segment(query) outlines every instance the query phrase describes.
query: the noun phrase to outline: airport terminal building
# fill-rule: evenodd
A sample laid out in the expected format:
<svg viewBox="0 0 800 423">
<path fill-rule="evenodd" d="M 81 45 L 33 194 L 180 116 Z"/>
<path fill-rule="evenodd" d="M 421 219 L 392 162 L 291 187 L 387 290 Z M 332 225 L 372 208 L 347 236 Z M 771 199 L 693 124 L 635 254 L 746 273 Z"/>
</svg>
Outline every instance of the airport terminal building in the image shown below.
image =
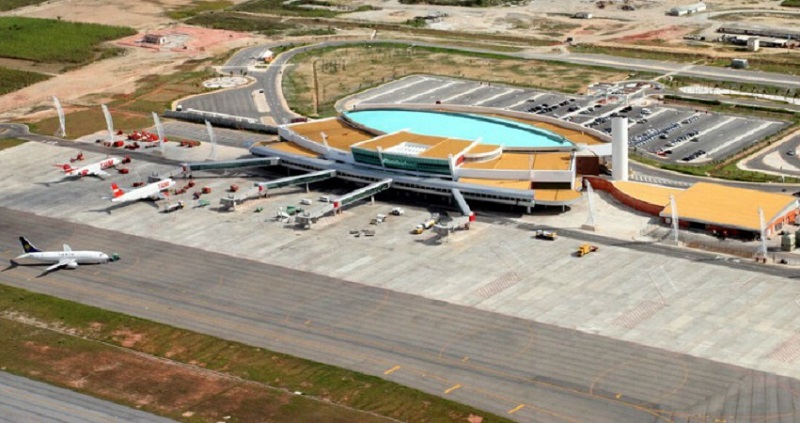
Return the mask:
<svg viewBox="0 0 800 423">
<path fill-rule="evenodd" d="M 499 110 L 447 110 L 409 106 L 400 108 L 395 105 L 389 107 L 378 106 L 351 111 L 332 118 L 284 125 L 279 128 L 280 142 L 254 144 L 250 149 L 254 155 L 279 157 L 283 166 L 304 171 L 335 169 L 338 177 L 367 184 L 391 178 L 393 188 L 421 193 L 449 196 L 451 189 L 458 188 L 467 199 L 523 206 L 529 209 L 536 204 L 550 206 L 567 206 L 581 199 L 581 169 L 596 169 L 600 150 L 607 150 L 608 135 L 563 122 L 531 121 L 529 115 L 500 114 Z M 597 148 L 597 153 L 586 145 Z"/>
</svg>

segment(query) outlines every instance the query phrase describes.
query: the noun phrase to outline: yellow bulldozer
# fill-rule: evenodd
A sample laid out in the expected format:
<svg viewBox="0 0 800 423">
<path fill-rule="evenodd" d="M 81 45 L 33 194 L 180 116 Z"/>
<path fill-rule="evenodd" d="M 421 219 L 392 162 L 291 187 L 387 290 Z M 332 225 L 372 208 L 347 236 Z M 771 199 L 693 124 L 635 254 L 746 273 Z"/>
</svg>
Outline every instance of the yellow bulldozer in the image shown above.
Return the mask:
<svg viewBox="0 0 800 423">
<path fill-rule="evenodd" d="M 592 252 L 598 251 L 598 247 L 590 244 L 583 244 L 581 245 L 580 245 L 576 253 L 577 257 L 582 257 Z"/>
</svg>

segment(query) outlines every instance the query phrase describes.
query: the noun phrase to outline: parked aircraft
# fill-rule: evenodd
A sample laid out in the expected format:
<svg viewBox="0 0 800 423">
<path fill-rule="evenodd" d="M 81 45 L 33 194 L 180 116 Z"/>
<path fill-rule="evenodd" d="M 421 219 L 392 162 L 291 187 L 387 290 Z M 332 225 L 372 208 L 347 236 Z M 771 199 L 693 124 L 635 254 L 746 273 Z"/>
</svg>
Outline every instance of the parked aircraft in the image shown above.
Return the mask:
<svg viewBox="0 0 800 423">
<path fill-rule="evenodd" d="M 42 251 L 38 249 L 24 237 L 20 236 L 19 238 L 25 252 L 16 259 L 30 259 L 53 264 L 45 269 L 45 273 L 62 268 L 76 269 L 79 264 L 94 264 L 105 263 L 120 260 L 117 254 L 108 255 L 102 252 L 96 251 L 74 251 L 65 243 L 62 251 Z"/>
<path fill-rule="evenodd" d="M 112 202 L 123 202 L 147 199 L 156 200 L 165 198 L 162 192 L 175 185 L 175 181 L 170 178 L 167 178 L 138 188 L 127 191 L 125 191 L 118 187 L 116 183 L 111 184 L 113 195 L 111 199 Z"/>
<path fill-rule="evenodd" d="M 110 157 L 98 162 L 74 169 L 70 164 L 60 164 L 54 165 L 61 168 L 67 176 L 92 176 L 105 177 L 110 175 L 103 169 L 107 169 L 123 163 L 123 159 L 116 157 Z"/>
</svg>

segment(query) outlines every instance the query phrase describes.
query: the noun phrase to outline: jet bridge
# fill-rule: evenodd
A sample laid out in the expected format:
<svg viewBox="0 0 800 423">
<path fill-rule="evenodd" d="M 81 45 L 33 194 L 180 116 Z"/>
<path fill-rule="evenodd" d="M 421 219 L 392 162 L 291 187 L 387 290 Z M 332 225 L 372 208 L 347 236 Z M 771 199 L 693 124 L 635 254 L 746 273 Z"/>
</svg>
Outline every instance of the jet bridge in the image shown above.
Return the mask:
<svg viewBox="0 0 800 423">
<path fill-rule="evenodd" d="M 291 176 L 269 181 L 255 183 L 254 187 L 240 193 L 220 198 L 220 205 L 230 210 L 234 209 L 236 205 L 240 204 L 248 200 L 267 196 L 270 189 L 276 189 L 284 187 L 306 184 L 306 189 L 308 189 L 308 184 L 332 178 L 336 176 L 336 170 L 325 170 L 299 175 Z"/>
<path fill-rule="evenodd" d="M 470 209 L 459 189 L 455 188 L 451 188 L 451 192 L 455 200 L 457 205 L 463 216 L 469 216 L 473 214 Z"/>
<path fill-rule="evenodd" d="M 365 198 L 370 197 L 391 187 L 392 179 L 387 178 L 358 189 L 332 200 L 331 203 L 318 205 L 294 216 L 297 226 L 308 228 L 320 218 L 332 212 L 335 213 L 339 211 L 344 207 Z"/>
<path fill-rule="evenodd" d="M 339 210 L 348 205 L 360 200 L 368 197 L 372 198 L 377 193 L 387 190 L 391 187 L 392 180 L 391 178 L 387 178 L 358 189 L 332 200 L 334 209 Z"/>
<path fill-rule="evenodd" d="M 459 229 L 469 230 L 471 222 L 475 221 L 475 215 L 470 209 L 459 189 L 452 187 L 451 192 L 460 211 L 462 216 L 453 219 L 447 223 L 437 224 L 433 227 L 434 232 L 438 235 L 439 240 L 446 239 L 453 232 Z"/>
<path fill-rule="evenodd" d="M 182 170 L 185 175 L 191 175 L 191 171 L 214 170 L 245 169 L 257 167 L 274 166 L 280 164 L 280 159 L 277 157 L 260 157 L 258 158 L 253 158 L 225 161 L 214 161 L 196 162 L 182 163 Z"/>
<path fill-rule="evenodd" d="M 270 181 L 264 182 L 259 182 L 254 185 L 260 187 L 264 190 L 276 189 L 285 187 L 313 183 L 333 178 L 337 175 L 335 170 L 322 170 L 301 175 L 291 176 Z"/>
</svg>

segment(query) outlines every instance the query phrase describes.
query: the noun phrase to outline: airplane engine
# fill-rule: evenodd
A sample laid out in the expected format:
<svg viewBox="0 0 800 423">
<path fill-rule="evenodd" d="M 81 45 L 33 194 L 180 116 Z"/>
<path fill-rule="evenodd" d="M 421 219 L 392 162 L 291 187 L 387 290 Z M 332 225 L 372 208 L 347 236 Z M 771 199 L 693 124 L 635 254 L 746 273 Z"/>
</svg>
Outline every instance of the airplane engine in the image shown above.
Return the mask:
<svg viewBox="0 0 800 423">
<path fill-rule="evenodd" d="M 74 269 L 78 267 L 78 263 L 74 262 L 71 262 L 66 265 L 66 267 L 70 269 Z"/>
</svg>

